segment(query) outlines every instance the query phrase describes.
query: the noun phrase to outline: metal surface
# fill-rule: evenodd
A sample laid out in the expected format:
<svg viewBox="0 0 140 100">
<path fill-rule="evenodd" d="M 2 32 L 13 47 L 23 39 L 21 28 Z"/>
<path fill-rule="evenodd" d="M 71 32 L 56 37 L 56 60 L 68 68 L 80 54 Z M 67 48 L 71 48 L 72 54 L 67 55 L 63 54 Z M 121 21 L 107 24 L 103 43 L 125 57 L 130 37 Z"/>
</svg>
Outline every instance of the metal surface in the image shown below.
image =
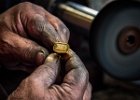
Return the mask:
<svg viewBox="0 0 140 100">
<path fill-rule="evenodd" d="M 114 1 L 101 10 L 97 16 L 95 18 L 92 26 L 92 30 L 90 36 L 90 45 L 92 54 L 95 59 L 102 68 L 111 75 L 118 78 L 122 79 L 131 80 L 136 80 L 140 78 L 140 54 L 139 43 L 140 37 L 139 39 L 140 17 L 140 2 L 136 1 L 124 1 L 118 0 L 120 1 Z"/>
<path fill-rule="evenodd" d="M 126 27 L 125 27 L 121 30 L 120 31 L 117 41 L 117 46 L 121 53 L 122 52 L 124 54 L 128 55 L 136 52 L 136 50 L 138 50 L 140 46 L 140 29 L 138 27 L 128 26 Z"/>
<path fill-rule="evenodd" d="M 94 18 L 97 14 L 98 12 L 94 10 L 84 6 L 78 4 L 76 3 L 68 2 L 64 4 L 62 3 L 58 5 L 58 10 L 57 12 L 59 17 L 65 21 L 66 21 L 76 26 L 78 26 L 78 28 L 80 27 L 82 29 L 87 30 L 89 31 L 91 27 L 92 22 Z"/>
<path fill-rule="evenodd" d="M 54 47 L 53 45 L 53 50 L 54 52 L 62 54 L 63 53 L 67 53 L 69 49 L 69 45 L 67 43 L 59 42 L 55 42 Z"/>
</svg>

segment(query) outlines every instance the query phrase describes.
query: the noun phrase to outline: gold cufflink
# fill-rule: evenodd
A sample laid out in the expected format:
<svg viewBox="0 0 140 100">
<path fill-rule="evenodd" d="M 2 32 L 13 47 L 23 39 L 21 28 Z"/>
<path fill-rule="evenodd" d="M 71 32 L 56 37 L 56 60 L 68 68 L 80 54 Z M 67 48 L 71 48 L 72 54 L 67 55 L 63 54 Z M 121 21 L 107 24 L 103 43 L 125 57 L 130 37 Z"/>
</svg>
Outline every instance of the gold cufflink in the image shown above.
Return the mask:
<svg viewBox="0 0 140 100">
<path fill-rule="evenodd" d="M 55 42 L 54 46 L 53 47 L 53 51 L 57 53 L 67 53 L 67 52 L 69 49 L 69 45 L 67 43 L 59 42 Z"/>
</svg>

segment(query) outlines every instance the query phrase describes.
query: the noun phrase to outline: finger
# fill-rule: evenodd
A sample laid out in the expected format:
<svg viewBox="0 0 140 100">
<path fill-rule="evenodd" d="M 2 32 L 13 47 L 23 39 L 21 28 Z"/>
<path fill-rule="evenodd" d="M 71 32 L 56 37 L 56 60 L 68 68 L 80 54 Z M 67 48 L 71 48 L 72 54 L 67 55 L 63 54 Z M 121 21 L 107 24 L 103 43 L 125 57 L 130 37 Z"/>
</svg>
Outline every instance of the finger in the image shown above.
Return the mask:
<svg viewBox="0 0 140 100">
<path fill-rule="evenodd" d="M 64 23 L 56 17 L 52 15 L 49 15 L 48 20 L 49 18 L 50 23 L 52 24 L 59 35 L 61 39 L 61 42 L 67 43 L 68 42 L 70 33 L 68 28 L 64 25 Z M 46 17 L 48 15 L 47 13 Z"/>
<path fill-rule="evenodd" d="M 60 41 L 61 40 L 59 35 L 58 34 L 55 29 L 44 16 L 38 14 L 34 14 L 33 18 L 31 18 L 27 25 L 28 31 L 30 32 L 28 32 L 30 36 L 37 40 L 41 42 L 47 47 L 53 46 L 53 45 L 56 41 Z"/>
<path fill-rule="evenodd" d="M 88 83 L 89 78 L 88 73 L 84 65 L 78 56 L 71 50 L 70 49 L 69 54 L 68 52 L 66 59 L 67 57 L 66 68 L 66 74 L 67 72 L 66 76 L 65 76 L 62 84 L 63 88 L 70 88 L 70 91 L 73 95 L 73 93 L 77 93 L 77 96 L 81 96 L 83 95 Z"/>
<path fill-rule="evenodd" d="M 92 92 L 92 87 L 90 83 L 88 83 L 88 85 L 85 91 L 83 98 L 83 100 L 91 100 Z"/>
<path fill-rule="evenodd" d="M 55 53 L 51 54 L 46 58 L 46 59 L 44 64 L 39 67 L 34 71 L 30 77 L 33 79 L 37 79 L 37 81 L 41 81 L 42 82 L 43 80 L 44 84 L 42 84 L 46 87 L 48 87 L 52 85 L 55 81 L 59 70 L 59 63 L 60 65 L 59 56 Z"/>
<path fill-rule="evenodd" d="M 4 50 L 3 51 L 2 53 L 6 55 L 8 55 L 9 59 L 14 59 L 18 61 L 23 62 L 38 64 L 42 64 L 48 54 L 48 51 L 44 48 L 40 46 L 36 43 L 35 42 L 25 38 L 21 37 L 18 35 L 11 32 L 5 32 L 2 37 L 3 44 L 3 48 L 0 50 Z"/>
<path fill-rule="evenodd" d="M 31 18 L 30 19 L 28 23 L 27 24 L 27 28 L 29 32 L 28 32 L 30 36 L 37 40 L 38 40 L 44 44 L 45 46 L 50 48 L 51 45 L 52 47 L 55 42 L 65 42 L 67 43 L 69 39 L 69 31 L 67 27 L 57 18 L 54 16 L 50 14 L 45 11 L 46 12 L 46 16 L 39 14 L 33 14 L 35 15 Z"/>
</svg>

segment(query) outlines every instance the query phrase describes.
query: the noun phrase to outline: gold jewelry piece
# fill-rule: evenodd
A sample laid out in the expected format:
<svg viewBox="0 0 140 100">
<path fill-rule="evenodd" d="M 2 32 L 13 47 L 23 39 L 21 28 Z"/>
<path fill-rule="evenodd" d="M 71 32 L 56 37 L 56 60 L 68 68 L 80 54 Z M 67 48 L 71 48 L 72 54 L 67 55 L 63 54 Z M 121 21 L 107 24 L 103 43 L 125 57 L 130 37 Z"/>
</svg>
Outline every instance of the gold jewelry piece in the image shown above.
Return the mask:
<svg viewBox="0 0 140 100">
<path fill-rule="evenodd" d="M 53 47 L 53 51 L 57 53 L 67 53 L 67 52 L 69 49 L 69 45 L 67 43 L 59 42 L 55 42 L 54 46 Z"/>
</svg>

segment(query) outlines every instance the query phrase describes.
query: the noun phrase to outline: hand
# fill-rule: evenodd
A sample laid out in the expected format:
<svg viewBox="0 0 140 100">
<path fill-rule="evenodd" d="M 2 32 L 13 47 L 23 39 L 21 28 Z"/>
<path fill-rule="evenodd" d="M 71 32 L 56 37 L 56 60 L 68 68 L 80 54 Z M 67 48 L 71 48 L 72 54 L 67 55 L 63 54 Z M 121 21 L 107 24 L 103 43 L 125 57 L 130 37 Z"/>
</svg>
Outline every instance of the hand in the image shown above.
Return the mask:
<svg viewBox="0 0 140 100">
<path fill-rule="evenodd" d="M 60 62 L 59 57 L 55 54 L 50 54 L 47 58 L 44 64 L 38 67 L 31 75 L 21 82 L 21 83 L 17 89 L 9 96 L 8 100 L 90 100 L 91 96 L 91 86 L 89 83 L 88 77 L 88 73 L 85 67 L 77 55 L 72 51 L 70 51 L 69 55 L 67 55 L 66 59 L 65 72 L 66 74 L 64 78 L 62 83 L 59 85 L 55 84 L 55 82 L 59 72 Z"/>
<path fill-rule="evenodd" d="M 26 62 L 28 66 L 32 65 L 33 64 L 38 65 L 42 64 L 48 54 L 47 50 L 51 51 L 52 45 L 53 47 L 54 42 L 58 42 L 58 41 L 67 43 L 69 38 L 69 32 L 67 28 L 59 19 L 52 15 L 44 9 L 41 7 L 34 4 L 28 3 L 30 2 L 24 2 L 26 3 L 21 3 L 13 7 L 0 15 L 0 63 L 3 65 L 8 66 L 12 68 L 17 65 L 19 70 L 20 68 L 21 70 L 21 66 L 18 65 L 22 65 L 24 68 L 25 64 L 22 64 Z M 22 68 L 24 71 L 26 69 Z"/>
</svg>

